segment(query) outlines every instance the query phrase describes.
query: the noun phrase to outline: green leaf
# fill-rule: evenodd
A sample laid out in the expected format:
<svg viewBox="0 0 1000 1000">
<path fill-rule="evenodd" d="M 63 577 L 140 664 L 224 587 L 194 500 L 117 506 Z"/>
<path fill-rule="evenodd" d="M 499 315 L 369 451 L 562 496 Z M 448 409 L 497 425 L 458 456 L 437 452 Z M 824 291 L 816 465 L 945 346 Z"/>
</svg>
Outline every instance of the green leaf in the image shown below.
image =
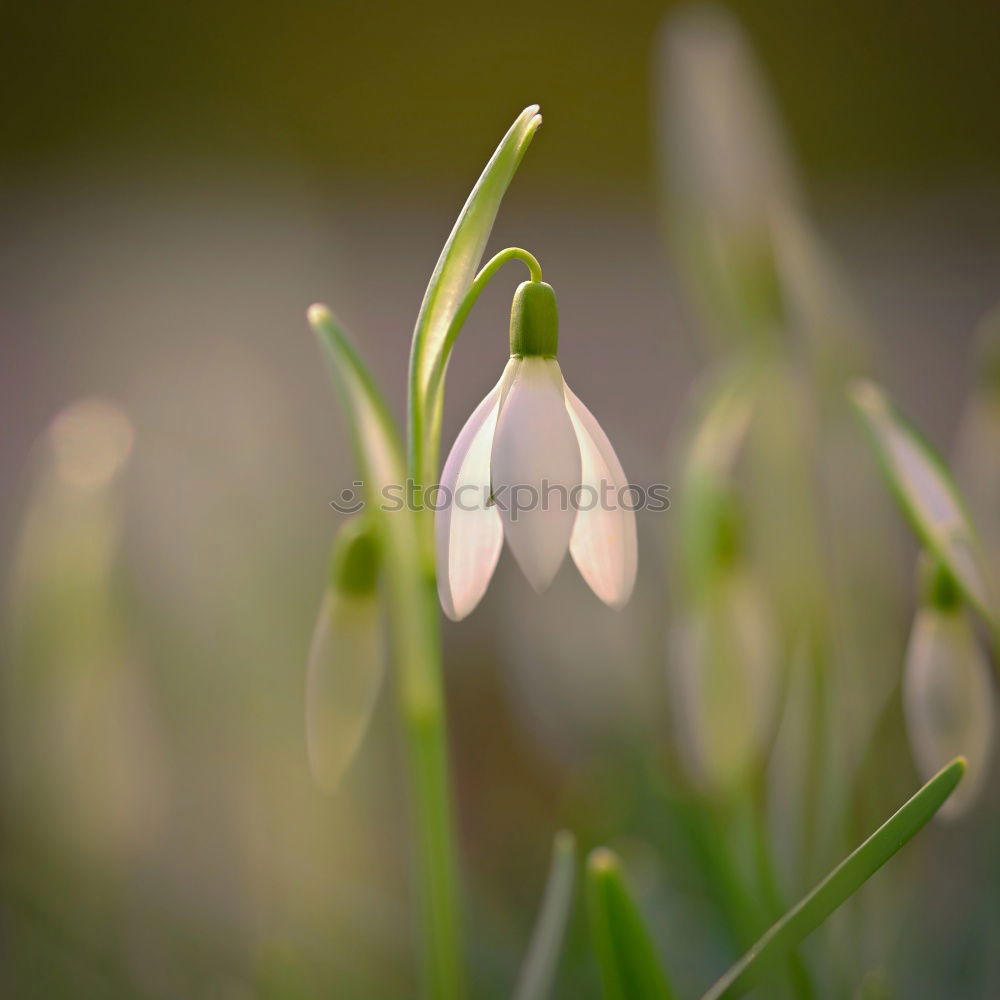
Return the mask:
<svg viewBox="0 0 1000 1000">
<path fill-rule="evenodd" d="M 541 120 L 537 105 L 531 105 L 520 114 L 500 143 L 469 196 L 443 249 L 426 290 L 414 332 L 410 362 L 410 412 L 414 471 L 425 484 L 436 479 L 436 451 L 437 431 L 440 425 L 441 386 L 432 376 L 444 350 L 448 330 L 476 274 L 502 199 Z"/>
<path fill-rule="evenodd" d="M 416 515 L 406 509 L 384 511 L 385 499 L 402 497 L 406 478 L 403 450 L 398 432 L 383 398 L 369 372 L 341 326 L 325 306 L 315 305 L 309 309 L 309 320 L 325 351 L 334 379 L 348 411 L 357 462 L 365 486 L 367 507 L 373 512 L 381 537 L 381 551 L 386 567 L 391 600 L 395 607 L 397 620 L 402 615 L 409 621 L 417 612 L 413 596 L 407 592 L 426 579 Z M 408 703 L 415 708 L 437 702 L 432 683 L 422 678 L 421 671 L 406 668 L 403 673 Z"/>
<path fill-rule="evenodd" d="M 521 969 L 514 993 L 514 1000 L 543 1000 L 550 996 L 555 978 L 573 893 L 576 857 L 575 840 L 571 833 L 562 830 L 555 838 L 550 870 L 541 907 L 528 951 Z"/>
<path fill-rule="evenodd" d="M 348 412 L 357 461 L 368 493 L 369 503 L 373 505 L 381 488 L 402 483 L 405 477 L 403 452 L 398 431 L 374 379 L 343 329 L 327 307 L 316 303 L 308 311 L 309 321 L 324 350 L 333 376 Z"/>
<path fill-rule="evenodd" d="M 420 917 L 424 940 L 425 992 L 436 998 L 457 998 L 463 995 L 458 897 L 452 850 L 443 732 L 443 695 L 441 690 L 436 600 L 432 578 L 423 560 L 417 513 L 405 507 L 398 509 L 394 501 L 404 494 L 383 492 L 403 489 L 405 476 L 403 452 L 398 432 L 376 384 L 340 325 L 325 306 L 313 305 L 308 318 L 322 345 L 349 414 L 358 464 L 380 537 L 390 618 L 398 697 L 407 735 L 418 842 Z"/>
<path fill-rule="evenodd" d="M 607 848 L 598 848 L 590 854 L 587 865 L 587 899 L 592 938 L 600 968 L 605 998 L 610 1000 L 672 1000 L 673 995 L 641 916 L 624 883 L 619 856 Z"/>
<path fill-rule="evenodd" d="M 966 769 L 965 759 L 957 758 L 944 768 L 836 868 L 810 893 L 765 933 L 736 964 L 705 994 L 702 1000 L 718 1000 L 740 996 L 753 986 L 765 970 L 787 955 L 845 901 L 929 821 L 957 786 Z"/>
<path fill-rule="evenodd" d="M 947 567 L 969 601 L 993 627 L 997 628 L 997 617 L 980 546 L 957 486 L 945 464 L 929 443 L 895 411 L 883 390 L 873 382 L 862 380 L 853 383 L 850 390 L 851 400 L 864 422 L 883 469 L 900 503 L 921 540 Z"/>
</svg>

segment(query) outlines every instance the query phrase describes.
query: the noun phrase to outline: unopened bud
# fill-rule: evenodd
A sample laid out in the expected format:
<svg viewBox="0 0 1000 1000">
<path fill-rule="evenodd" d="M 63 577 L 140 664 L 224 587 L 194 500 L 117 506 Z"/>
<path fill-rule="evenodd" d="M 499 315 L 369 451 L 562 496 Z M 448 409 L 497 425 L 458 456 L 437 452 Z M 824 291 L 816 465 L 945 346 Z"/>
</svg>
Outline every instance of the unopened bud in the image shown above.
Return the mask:
<svg viewBox="0 0 1000 1000">
<path fill-rule="evenodd" d="M 988 664 L 977 642 L 970 617 L 963 607 L 956 605 L 949 608 L 931 606 L 922 608 L 916 617 L 906 655 L 903 683 L 904 708 L 910 745 L 920 775 L 927 780 L 952 758 L 961 755 L 968 759 L 968 775 L 941 810 L 942 817 L 955 817 L 968 810 L 977 797 L 988 769 L 993 740 L 994 717 L 993 696 Z"/>
</svg>

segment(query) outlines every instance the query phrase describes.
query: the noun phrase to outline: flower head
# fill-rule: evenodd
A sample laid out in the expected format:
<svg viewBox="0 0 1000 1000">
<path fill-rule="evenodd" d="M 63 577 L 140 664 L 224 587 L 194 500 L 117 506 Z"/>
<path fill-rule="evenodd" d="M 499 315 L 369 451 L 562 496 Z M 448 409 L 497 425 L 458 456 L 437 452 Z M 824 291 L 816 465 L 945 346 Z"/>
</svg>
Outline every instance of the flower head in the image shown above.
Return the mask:
<svg viewBox="0 0 1000 1000">
<path fill-rule="evenodd" d="M 550 285 L 530 280 L 516 289 L 511 318 L 511 357 L 498 383 L 474 411 L 460 433 L 445 464 L 440 484 L 446 501 L 435 517 L 439 596 L 446 614 L 455 621 L 466 617 L 482 599 L 497 564 L 504 536 L 525 576 L 538 592 L 547 588 L 558 571 L 568 549 L 585 580 L 601 599 L 613 607 L 623 607 L 632 592 L 637 564 L 635 518 L 623 469 L 608 439 L 593 415 L 567 386 L 557 361 L 558 327 L 556 300 Z"/>
<path fill-rule="evenodd" d="M 952 798 L 941 807 L 940 816 L 944 819 L 955 818 L 968 811 L 979 797 L 988 774 L 994 741 L 995 715 L 989 662 L 980 647 L 970 615 L 957 584 L 943 564 L 926 557 L 922 566 L 924 598 L 915 618 L 906 653 L 902 683 L 903 705 L 909 741 L 918 772 L 926 780 L 957 754 L 968 758 L 968 778 Z"/>
</svg>

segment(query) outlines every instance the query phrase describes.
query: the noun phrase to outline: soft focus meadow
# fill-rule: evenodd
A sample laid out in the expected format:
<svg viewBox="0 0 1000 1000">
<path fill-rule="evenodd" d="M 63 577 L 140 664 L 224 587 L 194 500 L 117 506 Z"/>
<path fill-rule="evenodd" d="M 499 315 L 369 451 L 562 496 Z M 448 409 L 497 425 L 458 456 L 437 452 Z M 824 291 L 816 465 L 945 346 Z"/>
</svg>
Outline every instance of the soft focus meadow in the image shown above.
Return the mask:
<svg viewBox="0 0 1000 1000">
<path fill-rule="evenodd" d="M 848 4 L 813 13 L 792 5 L 554 4 L 529 12 L 305 3 L 14 6 L 1 44 L 12 91 L 0 173 L 0 566 L 3 576 L 0 811 L 0 996 L 15 998 L 607 998 L 700 997 L 780 918 L 956 756 L 968 767 L 950 797 L 939 778 L 879 845 L 908 843 L 812 932 L 798 924 L 757 982 L 722 983 L 709 996 L 851 998 L 1000 997 L 1000 793 L 995 726 L 1000 594 L 1000 13 L 993 5 Z M 505 193 L 482 260 L 511 245 L 531 251 L 559 297 L 561 371 L 607 432 L 631 483 L 669 485 L 669 508 L 638 512 L 638 581 L 624 609 L 605 607 L 570 562 L 538 596 L 506 550 L 479 608 L 455 624 L 424 600 L 429 649 L 442 637 L 442 748 L 407 713 L 409 597 L 398 592 L 408 539 L 386 526 L 377 564 L 353 534 L 367 523 L 330 505 L 369 477 L 351 435 L 352 384 L 335 339 L 308 306 L 327 302 L 405 426 L 410 339 L 441 249 L 474 183 L 519 111 L 537 100 L 544 116 Z M 507 361 L 510 299 L 522 274 L 510 263 L 478 297 L 448 365 L 438 466 Z"/>
</svg>

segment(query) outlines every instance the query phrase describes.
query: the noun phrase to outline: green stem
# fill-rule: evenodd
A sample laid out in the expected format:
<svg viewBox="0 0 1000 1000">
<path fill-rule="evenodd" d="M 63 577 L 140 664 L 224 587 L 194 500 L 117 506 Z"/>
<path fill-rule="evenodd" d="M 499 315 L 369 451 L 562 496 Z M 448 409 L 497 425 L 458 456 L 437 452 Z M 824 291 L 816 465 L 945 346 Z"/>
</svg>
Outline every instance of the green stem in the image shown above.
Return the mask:
<svg viewBox="0 0 1000 1000">
<path fill-rule="evenodd" d="M 440 355 L 432 371 L 429 386 L 429 395 L 433 396 L 438 391 L 445 372 L 451 351 L 465 321 L 482 291 L 503 265 L 512 260 L 520 260 L 528 266 L 530 281 L 542 282 L 542 272 L 538 260 L 529 252 L 519 248 L 507 248 L 497 254 L 484 265 L 471 284 L 447 332 Z"/>
<path fill-rule="evenodd" d="M 434 536 L 432 511 L 401 510 L 377 517 L 392 638 L 396 691 L 407 760 L 422 944 L 422 980 L 425 996 L 434 1000 L 459 1000 L 464 994 L 457 883 L 450 804 L 439 613 L 435 583 L 433 547 L 428 551 L 423 539 Z M 386 488 L 400 486 L 406 475 L 402 445 L 385 401 L 353 345 L 329 310 L 316 304 L 309 311 L 310 322 L 319 337 L 350 416 L 355 447 L 362 477 L 368 484 L 369 501 L 373 506 Z"/>
<path fill-rule="evenodd" d="M 464 992 L 458 905 L 458 886 L 452 818 L 443 693 L 432 711 L 411 713 L 406 722 L 415 811 L 419 835 L 418 843 L 427 941 L 427 980 L 432 997 L 448 1000 L 462 996 Z M 434 580 L 425 582 L 423 604 L 427 620 L 425 657 L 433 661 L 433 676 L 439 692 L 442 688 L 439 614 Z"/>
<path fill-rule="evenodd" d="M 424 981 L 433 1000 L 455 1000 L 464 994 L 456 867 L 448 769 L 445 703 L 443 689 L 441 644 L 433 556 L 433 519 L 427 511 L 413 513 L 422 543 L 421 576 L 418 589 L 408 574 L 398 574 L 393 596 L 400 702 L 411 778 L 424 942 Z M 440 419 L 440 392 L 450 352 L 468 315 L 482 291 L 499 269 L 510 260 L 520 260 L 528 266 L 532 280 L 541 280 L 541 268 L 530 252 L 510 247 L 493 257 L 480 271 L 466 293 L 448 329 L 440 355 L 434 367 L 426 399 L 438 401 L 427 414 L 411 390 L 408 434 L 409 474 L 417 489 L 436 480 Z"/>
<path fill-rule="evenodd" d="M 506 263 L 517 259 L 527 265 L 531 281 L 542 281 L 542 271 L 538 260 L 528 251 L 513 247 L 500 251 L 483 266 L 470 285 L 448 329 L 439 354 L 429 376 L 426 399 L 438 402 L 430 407 L 433 412 L 422 414 L 415 387 L 411 381 L 410 392 L 409 462 L 411 475 L 417 483 L 432 483 L 437 476 L 438 444 L 440 433 L 440 412 L 441 388 L 453 346 L 470 312 L 487 284 Z M 425 427 L 424 418 L 429 423 Z"/>
<path fill-rule="evenodd" d="M 461 937 L 459 930 L 458 885 L 451 815 L 439 621 L 435 583 L 432 574 L 410 572 L 390 579 L 398 699 L 408 763 L 415 837 L 414 844 L 420 912 L 424 993 L 434 1000 L 457 1000 L 464 995 Z"/>
</svg>

